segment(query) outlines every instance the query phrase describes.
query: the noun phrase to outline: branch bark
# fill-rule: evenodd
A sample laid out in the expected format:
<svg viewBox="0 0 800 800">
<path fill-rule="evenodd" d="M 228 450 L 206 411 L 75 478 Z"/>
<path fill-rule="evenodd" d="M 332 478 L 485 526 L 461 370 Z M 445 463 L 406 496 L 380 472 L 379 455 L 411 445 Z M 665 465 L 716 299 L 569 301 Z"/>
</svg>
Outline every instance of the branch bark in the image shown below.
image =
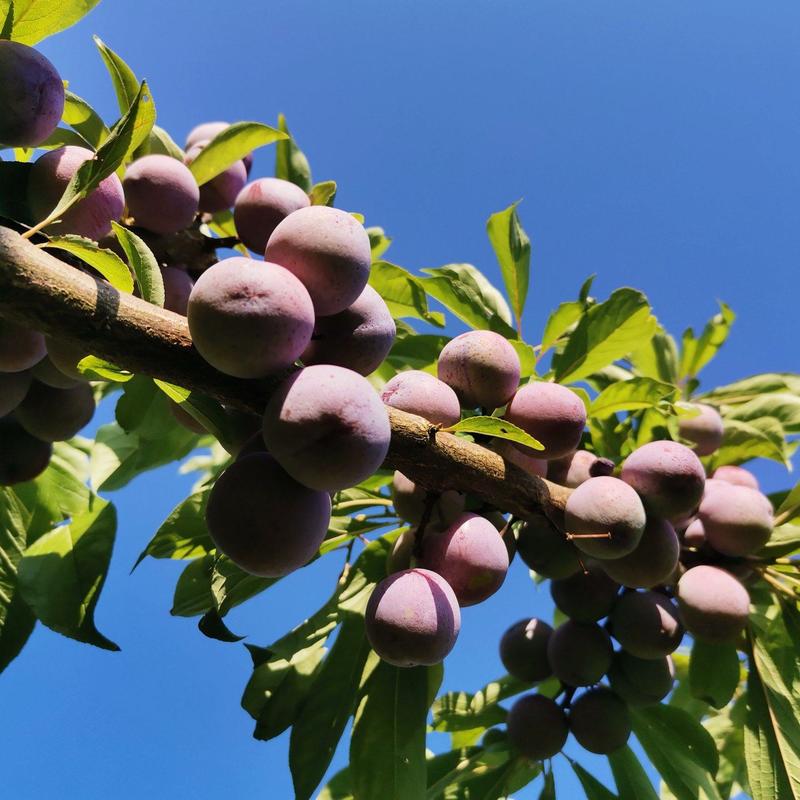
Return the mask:
<svg viewBox="0 0 800 800">
<path fill-rule="evenodd" d="M 210 395 L 224 404 L 260 415 L 275 380 L 251 381 L 225 376 L 206 363 L 193 347 L 185 318 L 118 291 L 105 282 L 65 263 L 27 241 L 8 228 L 0 227 L 0 314 L 11 321 L 80 346 L 88 352 L 124 368 Z M 571 490 L 530 475 L 484 447 L 438 430 L 423 418 L 388 407 L 393 435 L 385 467 L 398 470 L 431 492 L 452 489 L 476 495 L 485 502 L 524 520 L 544 516 L 563 529 L 563 508 Z"/>
</svg>

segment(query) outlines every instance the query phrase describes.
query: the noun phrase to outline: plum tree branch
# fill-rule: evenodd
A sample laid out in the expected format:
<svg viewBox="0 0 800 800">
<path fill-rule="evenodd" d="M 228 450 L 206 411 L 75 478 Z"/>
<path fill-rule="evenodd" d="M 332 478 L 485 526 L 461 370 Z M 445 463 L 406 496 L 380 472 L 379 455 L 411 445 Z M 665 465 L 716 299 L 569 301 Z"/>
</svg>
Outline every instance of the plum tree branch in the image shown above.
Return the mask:
<svg viewBox="0 0 800 800">
<path fill-rule="evenodd" d="M 81 346 L 88 352 L 124 368 L 207 394 L 226 405 L 261 415 L 275 380 L 243 380 L 224 375 L 207 364 L 193 347 L 185 318 L 115 289 L 105 282 L 67 264 L 28 241 L 14 231 L 0 226 L 0 315 L 9 320 Z M 563 528 L 563 509 L 570 490 L 528 474 L 486 448 L 441 431 L 420 417 L 388 407 L 392 429 L 392 440 L 385 467 L 399 470 L 429 491 L 440 492 L 451 489 L 474 494 L 485 502 L 527 520 L 543 515 Z"/>
</svg>

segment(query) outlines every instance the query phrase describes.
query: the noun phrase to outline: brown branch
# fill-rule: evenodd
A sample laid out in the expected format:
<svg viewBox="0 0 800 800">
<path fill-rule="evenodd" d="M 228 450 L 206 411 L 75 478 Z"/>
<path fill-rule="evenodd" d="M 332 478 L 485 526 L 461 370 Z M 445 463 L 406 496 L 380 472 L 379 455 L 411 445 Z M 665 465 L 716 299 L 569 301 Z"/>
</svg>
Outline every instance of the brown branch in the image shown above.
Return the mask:
<svg viewBox="0 0 800 800">
<path fill-rule="evenodd" d="M 105 281 L 75 269 L 20 237 L 16 232 L 0 226 L 0 313 L 4 318 L 81 346 L 88 352 L 128 370 L 158 378 L 211 396 L 226 405 L 260 414 L 275 380 L 251 381 L 224 376 L 205 362 L 193 347 L 185 318 L 115 289 Z M 439 430 L 422 418 L 388 407 L 392 428 L 392 443 L 384 466 L 400 471 L 429 491 L 440 492 L 450 489 L 472 493 L 487 503 L 526 520 L 542 515 L 552 520 L 560 519 L 570 490 L 528 474 L 484 447 Z"/>
</svg>

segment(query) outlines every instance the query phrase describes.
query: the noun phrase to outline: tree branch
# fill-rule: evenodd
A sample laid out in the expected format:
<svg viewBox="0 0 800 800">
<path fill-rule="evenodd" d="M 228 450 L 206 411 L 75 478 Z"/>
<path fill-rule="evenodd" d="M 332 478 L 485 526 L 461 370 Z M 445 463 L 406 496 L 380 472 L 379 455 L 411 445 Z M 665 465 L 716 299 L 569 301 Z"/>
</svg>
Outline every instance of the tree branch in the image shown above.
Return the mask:
<svg viewBox="0 0 800 800">
<path fill-rule="evenodd" d="M 11 321 L 81 346 L 88 352 L 133 372 L 148 375 L 212 396 L 226 405 L 261 414 L 276 379 L 260 381 L 243 380 L 224 375 L 207 364 L 193 347 L 185 318 L 112 288 L 107 282 L 66 264 L 9 229 L 0 226 L 0 314 Z M 525 520 L 544 515 L 563 529 L 563 508 L 571 490 L 530 475 L 484 447 L 438 430 L 423 418 L 388 407 L 392 428 L 392 443 L 384 466 L 396 469 L 431 492 L 452 489 L 476 495 L 485 502 Z"/>
</svg>

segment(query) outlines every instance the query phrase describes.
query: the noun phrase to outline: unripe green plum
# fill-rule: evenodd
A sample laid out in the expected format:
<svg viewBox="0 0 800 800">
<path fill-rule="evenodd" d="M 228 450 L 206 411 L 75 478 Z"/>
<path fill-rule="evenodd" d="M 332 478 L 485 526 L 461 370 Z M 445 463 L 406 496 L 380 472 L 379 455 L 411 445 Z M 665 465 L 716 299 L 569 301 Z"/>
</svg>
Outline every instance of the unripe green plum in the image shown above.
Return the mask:
<svg viewBox="0 0 800 800">
<path fill-rule="evenodd" d="M 700 456 L 710 455 L 720 448 L 724 434 L 724 423 L 717 409 L 707 404 L 694 403 L 689 406 L 698 412 L 695 416 L 682 416 L 678 418 L 678 431 L 680 437 L 692 443 L 692 449 Z"/>
<path fill-rule="evenodd" d="M 654 441 L 637 448 L 623 463 L 620 477 L 639 493 L 648 512 L 669 520 L 678 519 L 694 511 L 697 507 L 703 495 L 705 480 L 705 472 L 702 464 L 694 452 L 680 443 L 669 441 Z"/>
<path fill-rule="evenodd" d="M 79 379 L 70 377 L 57 368 L 49 356 L 46 356 L 33 367 L 30 371 L 30 375 L 36 380 L 53 388 L 66 389 L 71 388 L 77 385 L 81 382 Z"/>
<path fill-rule="evenodd" d="M 625 482 L 611 476 L 600 476 L 587 480 L 576 488 L 568 498 L 565 509 L 565 522 L 568 533 L 576 537 L 573 541 L 580 550 L 597 559 L 606 560 L 620 558 L 634 551 L 641 540 L 646 522 L 645 510 L 637 493 Z M 601 538 L 580 538 L 599 535 Z"/>
<path fill-rule="evenodd" d="M 417 370 L 407 370 L 397 374 L 388 381 L 381 393 L 381 398 L 384 403 L 393 407 L 422 417 L 435 425 L 452 426 L 460 420 L 461 411 L 458 399 L 454 391 L 445 383 L 429 373 Z"/>
<path fill-rule="evenodd" d="M 532 475 L 543 478 L 547 476 L 548 462 L 544 459 L 534 457 L 528 454 L 535 451 L 524 452 L 513 444 L 511 441 L 503 439 L 496 439 L 489 448 L 501 456 L 507 461 L 517 466 Z"/>
<path fill-rule="evenodd" d="M 48 466 L 52 452 L 52 445 L 31 435 L 12 417 L 0 418 L 0 485 L 13 485 L 32 480 L 42 473 Z"/>
<path fill-rule="evenodd" d="M 556 607 L 573 620 L 583 622 L 594 622 L 608 616 L 615 604 L 619 590 L 619 584 L 607 576 L 598 564 L 590 564 L 585 571 L 581 570 L 568 577 L 551 581 L 550 592 Z"/>
<path fill-rule="evenodd" d="M 408 479 L 405 475 L 396 471 L 393 478 L 391 491 L 394 508 L 397 515 L 402 519 L 415 525 L 421 521 L 426 504 L 427 490 Z M 456 519 L 464 510 L 466 499 L 463 494 L 450 490 L 443 492 L 433 505 L 430 519 L 434 524 L 448 525 Z"/>
<path fill-rule="evenodd" d="M 680 645 L 684 632 L 675 606 L 665 595 L 652 591 L 628 592 L 619 599 L 610 617 L 612 634 L 627 652 L 640 658 L 649 659 L 661 658 L 672 653 Z"/>
<path fill-rule="evenodd" d="M 745 486 L 752 489 L 759 490 L 760 488 L 758 480 L 752 473 L 742 467 L 734 465 L 723 465 L 714 470 L 711 477 L 714 479 L 737 485 Z"/>
<path fill-rule="evenodd" d="M 312 488 L 331 491 L 354 486 L 374 473 L 381 465 L 389 449 L 391 430 L 387 410 L 367 380 L 353 371 L 331 365 L 317 365 L 307 367 L 284 380 L 271 397 L 265 410 L 263 432 L 267 449 L 296 480 Z"/>
<path fill-rule="evenodd" d="M 610 578 L 626 587 L 637 588 L 650 588 L 666 582 L 674 573 L 680 554 L 680 542 L 673 526 L 667 521 L 655 516 L 649 516 L 641 539 L 635 550 L 621 558 L 603 562 L 602 566 Z"/>
<path fill-rule="evenodd" d="M 40 333 L 4 320 L 0 317 L 0 372 L 9 373 L 22 372 L 30 369 L 45 357 L 47 353 L 44 336 Z"/>
<path fill-rule="evenodd" d="M 119 219 L 123 215 L 125 200 L 122 185 L 116 174 L 112 173 L 101 181 L 98 186 L 61 216 L 60 221 L 48 226 L 47 231 L 57 235 L 76 234 L 97 241 L 111 233 L 111 222 Z M 94 159 L 95 154 L 91 150 L 77 146 L 69 145 L 47 152 L 38 158 L 31 169 L 28 184 L 28 200 L 35 219 L 44 219 L 56 206 L 69 182 L 84 162 Z"/>
<path fill-rule="evenodd" d="M 269 239 L 271 235 L 280 222 L 296 210 L 310 206 L 309 196 L 297 185 L 283 179 L 267 177 L 258 179 L 246 185 L 237 196 L 234 205 L 234 220 L 238 236 L 247 247 L 260 255 L 264 253 Z"/>
<path fill-rule="evenodd" d="M 565 456 L 576 449 L 580 441 L 587 419 L 585 406 L 579 397 L 569 389 L 558 384 L 544 381 L 535 381 L 527 384 L 519 389 L 508 404 L 504 417 L 528 433 L 544 445 L 544 450 L 528 453 L 542 458 L 553 459 Z"/>
<path fill-rule="evenodd" d="M 439 378 L 453 389 L 463 407 L 493 409 L 504 405 L 511 399 L 519 384 L 521 368 L 519 358 L 515 350 L 505 338 L 494 332 L 482 330 L 474 330 L 459 335 L 446 344 L 440 353 L 437 369 Z"/>
<path fill-rule="evenodd" d="M 242 378 L 259 378 L 286 369 L 298 358 L 310 340 L 314 324 L 313 306 L 305 288 L 290 272 L 275 264 L 264 263 L 241 257 L 232 257 L 219 262 L 204 272 L 194 285 L 188 302 L 188 323 L 194 345 L 206 361 L 224 373 Z"/>
<path fill-rule="evenodd" d="M 568 620 L 555 629 L 549 639 L 548 646 L 548 659 L 553 672 L 558 679 L 568 686 L 587 686 L 597 683 L 606 673 L 611 666 L 613 651 L 611 641 L 605 630 L 595 623 L 586 623 Z"/>
<path fill-rule="evenodd" d="M 236 198 L 247 182 L 247 170 L 243 161 L 237 161 L 216 176 L 199 187 L 199 211 L 212 214 L 229 209 L 233 206 Z M 192 145 L 185 154 L 184 163 L 189 167 L 209 142 L 201 140 Z"/>
<path fill-rule="evenodd" d="M 566 715 L 554 700 L 539 694 L 534 693 L 521 696 L 509 710 L 507 720 L 508 740 L 526 758 L 537 761 L 553 757 L 562 750 L 568 736 L 568 727 Z"/>
<path fill-rule="evenodd" d="M 165 295 L 163 307 L 183 316 L 187 315 L 189 299 L 195 283 L 186 271 L 177 267 L 168 267 L 161 267 Z"/>
<path fill-rule="evenodd" d="M 366 376 L 378 368 L 389 353 L 396 334 L 396 325 L 385 302 L 371 286 L 367 285 L 353 304 L 340 313 L 324 317 L 317 317 L 312 338 L 300 358 L 307 365 L 326 363 L 344 367 Z"/>
<path fill-rule="evenodd" d="M 430 666 L 441 662 L 454 647 L 460 629 L 461 619 L 459 605 L 451 587 L 440 575 L 425 569 L 416 568 L 390 575 L 378 584 L 371 595 L 365 612 L 366 634 L 371 646 L 384 661 L 399 667 L 422 665 Z"/>
<path fill-rule="evenodd" d="M 275 460 L 265 453 L 256 453 L 236 461 L 217 479 L 210 493 L 206 511 L 208 530 L 217 548 L 248 573 L 263 577 L 281 577 L 301 567 L 315 556 L 327 532 L 331 508 L 330 496 L 326 492 L 313 490 L 299 484 L 286 473 Z"/>
<path fill-rule="evenodd" d="M 420 566 L 440 574 L 451 586 L 459 603 L 463 607 L 480 603 L 496 592 L 504 581 L 509 565 L 508 552 L 503 539 L 494 525 L 484 517 L 471 513 L 464 513 L 444 530 L 426 530 L 423 540 Z"/>
<path fill-rule="evenodd" d="M 722 482 L 720 486 L 705 494 L 698 510 L 698 518 L 702 523 L 707 543 L 715 550 L 725 555 L 737 557 L 749 555 L 761 549 L 770 538 L 773 528 L 772 508 L 767 498 L 757 490 L 742 486 Z"/>
<path fill-rule="evenodd" d="M 675 675 L 674 664 L 670 655 L 657 659 L 642 659 L 623 651 L 615 652 L 613 664 L 608 676 L 611 687 L 629 706 L 642 706 L 656 704 L 665 698 L 672 688 Z"/>
<path fill-rule="evenodd" d="M 14 410 L 24 399 L 28 391 L 31 384 L 32 377 L 30 371 L 21 371 L 23 372 L 5 373 L 0 371 L 0 418 L 4 417 Z"/>
<path fill-rule="evenodd" d="M 90 422 L 94 414 L 95 404 L 92 388 L 87 384 L 79 384 L 72 388 L 59 389 L 34 381 L 22 403 L 17 408 L 15 412 L 16 419 L 28 433 L 45 442 L 64 441 L 74 436 Z"/>
<path fill-rule="evenodd" d="M 525 682 L 535 683 L 550 677 L 552 671 L 547 655 L 548 642 L 553 631 L 550 625 L 540 619 L 530 618 L 518 621 L 506 630 L 501 639 L 499 648 L 501 661 L 509 674 L 513 677 Z"/>
<path fill-rule="evenodd" d="M 746 627 L 749 615 L 750 598 L 748 592 L 736 578 L 723 568 L 707 565 L 700 565 L 687 570 L 678 582 L 677 595 L 680 616 L 686 628 L 696 639 L 713 644 L 735 643 Z"/>
<path fill-rule="evenodd" d="M 14 41 L 0 40 L 0 110 L 0 146 L 33 148 L 42 143 L 54 132 L 63 113 L 65 101 L 65 90 L 60 76 L 54 66 L 47 58 L 30 46 Z"/>
<path fill-rule="evenodd" d="M 602 755 L 607 755 L 614 752 L 624 746 L 629 738 L 632 728 L 629 711 L 625 703 L 617 694 L 607 687 L 601 686 L 589 690 L 580 695 L 571 705 L 569 717 L 569 729 L 582 747 L 590 752 Z"/>
<path fill-rule="evenodd" d="M 190 170 L 184 163 L 170 156 L 159 154 L 150 154 L 137 159 L 128 166 L 123 181 L 123 187 L 128 208 L 137 226 L 159 234 L 176 233 L 190 226 L 198 212 L 199 206 L 200 190 Z"/>
<path fill-rule="evenodd" d="M 570 454 L 548 462 L 547 473 L 548 480 L 571 488 L 575 488 L 592 477 L 607 476 L 612 474 L 615 466 L 611 460 L 599 457 L 595 454 L 585 450 L 578 450 Z"/>
<path fill-rule="evenodd" d="M 290 213 L 275 229 L 269 239 L 265 252 L 265 259 L 280 264 L 294 274 L 306 287 L 312 299 L 316 316 L 326 316 L 340 313 L 353 304 L 363 292 L 368 280 L 371 263 L 371 252 L 368 234 L 362 225 L 351 215 L 341 210 L 325 206 L 309 206 Z"/>
<path fill-rule="evenodd" d="M 519 556 L 528 567 L 544 577 L 554 579 L 565 578 L 578 572 L 581 568 L 577 548 L 548 520 L 539 517 L 536 521 L 526 521 L 518 530 L 516 543 Z"/>
</svg>

